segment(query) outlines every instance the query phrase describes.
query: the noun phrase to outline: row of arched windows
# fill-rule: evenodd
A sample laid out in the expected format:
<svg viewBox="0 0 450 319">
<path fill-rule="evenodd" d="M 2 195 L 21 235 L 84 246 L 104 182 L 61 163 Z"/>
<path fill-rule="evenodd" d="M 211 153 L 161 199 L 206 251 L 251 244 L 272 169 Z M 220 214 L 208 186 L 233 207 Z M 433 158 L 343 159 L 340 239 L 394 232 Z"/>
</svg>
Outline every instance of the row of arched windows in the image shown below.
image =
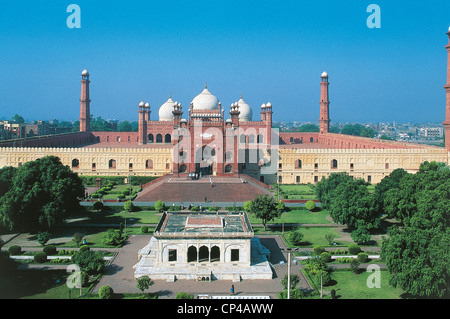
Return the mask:
<svg viewBox="0 0 450 319">
<path fill-rule="evenodd" d="M 72 159 L 71 166 L 72 169 L 76 169 L 79 168 L 80 163 L 79 159 L 75 158 L 76 159 Z M 115 169 L 116 167 L 116 160 L 114 159 L 110 159 L 108 162 L 108 168 L 111 169 Z M 147 159 L 145 163 L 145 168 L 148 169 L 153 169 L 153 160 L 151 159 Z M 133 163 L 129 163 L 129 169 L 132 169 L 133 167 Z M 95 163 L 92 163 L 92 167 L 94 170 L 96 166 Z"/>
<path fill-rule="evenodd" d="M 336 159 L 332 159 L 334 160 L 331 160 L 330 167 L 332 169 L 337 169 L 338 167 L 338 161 Z M 297 159 L 296 161 L 295 159 L 295 168 L 298 169 L 302 169 L 302 161 L 301 159 Z M 318 163 L 315 163 L 314 165 L 314 169 L 318 169 Z M 351 167 L 352 169 L 352 166 Z"/>
<path fill-rule="evenodd" d="M 156 134 L 156 140 L 154 135 L 150 133 L 147 137 L 147 143 L 167 143 L 171 143 L 171 135 L 169 134 L 165 134 L 164 136 L 161 134 L 160 133 Z"/>
<path fill-rule="evenodd" d="M 239 140 L 241 144 L 254 144 L 255 142 L 255 135 L 251 134 L 249 135 L 241 134 Z M 264 138 L 262 134 L 258 134 L 256 138 L 256 143 L 261 144 L 259 143 L 264 143 Z"/>
</svg>

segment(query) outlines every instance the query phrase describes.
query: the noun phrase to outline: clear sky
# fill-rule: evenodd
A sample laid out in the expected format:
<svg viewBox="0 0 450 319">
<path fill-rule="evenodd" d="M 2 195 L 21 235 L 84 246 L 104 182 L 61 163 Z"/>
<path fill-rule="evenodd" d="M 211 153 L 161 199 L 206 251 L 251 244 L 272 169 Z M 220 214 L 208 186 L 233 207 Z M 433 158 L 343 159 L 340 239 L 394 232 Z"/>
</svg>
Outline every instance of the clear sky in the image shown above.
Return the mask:
<svg viewBox="0 0 450 319">
<path fill-rule="evenodd" d="M 330 77 L 330 116 L 332 121 L 387 121 L 442 122 L 445 110 L 446 52 L 444 47 L 448 40 L 446 34 L 450 24 L 450 1 L 312 0 L 306 1 L 188 0 L 166 1 L 92 1 L 70 0 L 46 1 L 0 0 L 0 93 L 0 117 L 10 118 L 17 113 L 29 120 L 50 119 L 78 120 L 81 71 L 86 68 L 91 73 L 91 114 L 107 119 L 138 120 L 138 103 L 142 100 L 150 103 L 152 110 L 151 118 L 156 120 L 159 107 L 171 96 L 184 107 L 186 117 L 190 101 L 203 90 L 206 80 L 209 89 L 222 103 L 228 116 L 230 104 L 238 100 L 241 94 L 253 110 L 253 120 L 259 120 L 259 109 L 262 103 L 272 102 L 275 121 L 317 121 L 319 116 L 320 76 L 325 69 Z M 67 6 L 74 3 L 81 7 L 81 29 L 67 28 Z M 379 5 L 381 12 L 381 29 L 370 29 L 366 23 L 368 17 L 367 6 L 373 3 Z"/>
</svg>

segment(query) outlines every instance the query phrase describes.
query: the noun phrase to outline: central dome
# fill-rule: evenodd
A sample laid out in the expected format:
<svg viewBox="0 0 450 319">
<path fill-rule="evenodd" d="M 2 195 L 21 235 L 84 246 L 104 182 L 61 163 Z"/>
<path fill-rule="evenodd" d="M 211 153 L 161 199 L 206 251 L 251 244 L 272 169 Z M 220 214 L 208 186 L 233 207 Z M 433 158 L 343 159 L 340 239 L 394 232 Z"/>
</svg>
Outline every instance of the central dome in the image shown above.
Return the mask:
<svg viewBox="0 0 450 319">
<path fill-rule="evenodd" d="M 219 100 L 212 94 L 208 91 L 207 87 L 205 85 L 205 89 L 198 95 L 192 100 L 193 108 L 199 110 L 214 110 L 218 109 Z"/>
<path fill-rule="evenodd" d="M 239 120 L 242 121 L 252 121 L 252 110 L 250 106 L 243 100 L 242 95 L 240 99 L 237 103 L 239 107 L 240 114 L 239 115 Z"/>
<path fill-rule="evenodd" d="M 159 112 L 159 120 L 162 121 L 172 121 L 174 117 L 173 112 L 172 114 L 174 107 L 175 103 L 170 96 L 169 99 L 160 107 Z"/>
</svg>

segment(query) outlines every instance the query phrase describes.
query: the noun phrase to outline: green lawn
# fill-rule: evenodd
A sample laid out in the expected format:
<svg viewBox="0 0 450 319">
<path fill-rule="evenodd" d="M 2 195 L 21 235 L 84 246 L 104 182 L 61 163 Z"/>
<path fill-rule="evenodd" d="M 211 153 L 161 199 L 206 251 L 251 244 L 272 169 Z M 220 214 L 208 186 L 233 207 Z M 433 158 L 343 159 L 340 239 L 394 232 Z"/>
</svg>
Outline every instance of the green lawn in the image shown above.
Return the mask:
<svg viewBox="0 0 450 319">
<path fill-rule="evenodd" d="M 325 238 L 325 234 L 332 234 L 336 237 L 340 237 L 338 233 L 333 227 L 299 227 L 295 229 L 304 235 L 301 246 L 298 247 L 312 247 L 316 245 L 320 245 L 325 247 L 330 246 Z M 289 235 L 291 231 L 285 231 L 284 235 L 284 239 L 287 245 L 291 247 L 295 246 L 289 242 Z M 339 242 L 337 247 L 349 245 L 351 243 L 345 242 Z"/>
<path fill-rule="evenodd" d="M 0 298 L 11 299 L 69 299 L 69 289 L 72 298 L 78 297 L 80 294 L 80 290 L 75 288 L 71 289 L 66 285 L 66 281 L 69 274 L 66 270 L 28 270 L 24 271 L 14 271 L 6 278 L 1 278 L 2 285 L 0 291 Z M 84 293 L 89 289 L 87 287 L 82 289 L 82 293 Z"/>
<path fill-rule="evenodd" d="M 372 272 L 363 271 L 358 274 L 354 274 L 350 271 L 334 271 L 331 273 L 332 285 L 323 288 L 328 291 L 334 288 L 339 299 L 397 299 L 401 298 L 402 290 L 391 287 L 388 282 L 389 271 L 380 271 L 380 288 L 369 288 L 367 284 L 367 280 L 369 276 L 375 274 Z M 329 296 L 324 297 L 329 299 Z"/>
<path fill-rule="evenodd" d="M 330 224 L 331 222 L 326 219 L 329 215 L 327 211 L 323 210 L 315 212 L 311 212 L 303 208 L 293 208 L 293 210 L 282 214 L 279 219 L 278 217 L 269 223 L 290 223 L 313 224 Z M 261 224 L 261 220 L 257 218 L 252 214 L 249 214 L 249 219 L 252 224 Z"/>
<path fill-rule="evenodd" d="M 316 197 L 314 186 L 305 184 L 282 184 L 284 185 L 279 185 L 280 193 L 284 193 L 284 198 L 287 199 L 315 199 Z M 276 185 L 275 190 L 276 191 L 278 191 L 278 185 Z"/>
</svg>

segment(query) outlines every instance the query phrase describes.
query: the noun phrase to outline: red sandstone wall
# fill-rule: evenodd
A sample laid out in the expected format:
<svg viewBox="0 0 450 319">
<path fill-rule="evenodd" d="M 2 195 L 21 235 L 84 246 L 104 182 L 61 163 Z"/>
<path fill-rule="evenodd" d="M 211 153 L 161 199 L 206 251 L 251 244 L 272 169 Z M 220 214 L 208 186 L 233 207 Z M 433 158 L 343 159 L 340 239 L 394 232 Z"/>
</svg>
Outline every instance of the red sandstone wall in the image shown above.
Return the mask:
<svg viewBox="0 0 450 319">
<path fill-rule="evenodd" d="M 68 133 L 53 135 L 41 136 L 30 138 L 10 140 L 0 142 L 0 147 L 77 147 L 89 144 L 95 142 L 95 137 L 92 133 L 88 132 L 76 132 L 72 133 Z"/>
<path fill-rule="evenodd" d="M 319 143 L 318 137 L 320 133 L 296 132 L 280 132 L 279 134 L 280 140 L 279 144 L 281 145 L 286 144 L 300 144 L 315 143 Z"/>
</svg>

